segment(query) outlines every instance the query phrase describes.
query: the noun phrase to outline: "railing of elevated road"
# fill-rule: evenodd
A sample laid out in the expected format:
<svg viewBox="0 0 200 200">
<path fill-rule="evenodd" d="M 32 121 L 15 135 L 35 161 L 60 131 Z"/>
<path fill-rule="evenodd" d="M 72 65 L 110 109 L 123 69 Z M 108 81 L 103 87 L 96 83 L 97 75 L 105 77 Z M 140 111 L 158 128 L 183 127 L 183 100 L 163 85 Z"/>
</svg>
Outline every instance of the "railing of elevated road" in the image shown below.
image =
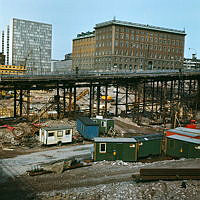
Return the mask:
<svg viewBox="0 0 200 200">
<path fill-rule="evenodd" d="M 96 77 L 117 77 L 140 76 L 149 76 L 147 77 L 158 76 L 176 75 L 183 74 L 188 74 L 192 75 L 199 74 L 200 76 L 200 69 L 184 69 L 180 70 L 149 70 L 141 71 L 143 70 L 131 71 L 127 70 L 121 71 L 111 71 L 113 72 L 107 71 L 80 71 L 77 73 L 73 71 L 60 73 L 53 72 L 45 73 L 29 73 L 22 75 L 13 74 L 11 75 L 0 75 L 0 80 L 7 79 L 42 79 L 47 78 L 45 79 L 51 78 L 58 79 L 66 77 L 67 78 L 77 78 Z"/>
</svg>

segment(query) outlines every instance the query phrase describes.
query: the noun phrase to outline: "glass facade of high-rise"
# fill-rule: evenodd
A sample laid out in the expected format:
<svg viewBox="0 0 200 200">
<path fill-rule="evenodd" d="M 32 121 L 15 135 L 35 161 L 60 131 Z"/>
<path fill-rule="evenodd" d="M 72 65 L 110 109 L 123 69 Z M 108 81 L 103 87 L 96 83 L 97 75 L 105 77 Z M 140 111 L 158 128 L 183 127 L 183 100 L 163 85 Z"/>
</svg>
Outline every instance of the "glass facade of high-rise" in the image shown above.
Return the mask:
<svg viewBox="0 0 200 200">
<path fill-rule="evenodd" d="M 9 64 L 14 65 L 22 65 L 27 67 L 28 71 L 40 73 L 49 72 L 51 71 L 51 62 L 52 40 L 52 25 L 50 24 L 36 22 L 25 20 L 18 19 L 14 18 L 12 21 L 9 32 L 7 30 L 7 41 L 9 41 L 9 46 L 7 43 L 7 60 L 9 60 Z"/>
</svg>

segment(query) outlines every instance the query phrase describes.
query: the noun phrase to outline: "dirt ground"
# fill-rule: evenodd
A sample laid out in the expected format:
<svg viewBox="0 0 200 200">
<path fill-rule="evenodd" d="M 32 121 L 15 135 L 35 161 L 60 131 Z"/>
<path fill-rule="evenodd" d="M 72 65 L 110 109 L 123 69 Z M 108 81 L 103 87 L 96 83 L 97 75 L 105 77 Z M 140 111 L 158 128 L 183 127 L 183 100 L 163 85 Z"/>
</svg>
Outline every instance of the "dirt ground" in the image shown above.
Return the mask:
<svg viewBox="0 0 200 200">
<path fill-rule="evenodd" d="M 151 199 L 160 200 L 176 199 L 183 200 L 199 200 L 200 192 L 200 181 L 194 180 L 186 180 L 186 188 L 182 187 L 182 181 L 162 181 L 139 183 L 134 182 L 132 175 L 139 172 L 140 168 L 147 167 L 171 167 L 175 168 L 182 167 L 192 167 L 196 168 L 200 166 L 200 159 L 187 159 L 175 160 L 167 158 L 158 158 L 153 160 L 141 160 L 140 162 L 130 163 L 119 161 L 104 161 L 91 163 L 91 166 L 64 171 L 63 173 L 53 173 L 36 176 L 30 176 L 27 174 L 9 178 L 6 182 L 0 182 L 0 199 L 19 200 L 27 199 L 46 200 L 70 200 L 74 199 L 79 200 L 79 199 L 92 200 L 130 200 L 128 199 L 137 200 Z M 33 152 L 47 151 L 46 147 L 37 146 L 32 148 L 24 146 L 12 146 L 6 145 L 7 150 L 3 150 L 0 147 L 0 159 L 7 158 L 13 158 L 19 155 L 29 154 Z M 126 131 L 124 127 L 119 128 L 118 131 L 125 135 L 136 124 L 133 124 Z M 56 150 L 58 146 L 48 147 L 48 150 Z M 145 129 L 139 129 L 139 126 L 133 134 L 138 132 L 137 130 L 145 131 Z M 128 121 L 127 123 L 131 124 L 131 122 L 124 118 L 123 121 Z M 73 146 L 76 144 L 72 144 L 68 146 Z M 64 148 L 67 146 L 59 147 L 60 148 Z M 120 126 L 121 122 L 117 124 Z M 52 121 L 48 122 L 52 124 Z"/>
<path fill-rule="evenodd" d="M 141 183 L 137 183 L 133 181 L 132 176 L 134 173 L 138 173 L 140 168 L 149 167 L 171 167 L 175 168 L 182 167 L 200 167 L 200 159 L 182 159 L 180 160 L 163 160 L 150 163 L 139 162 L 133 163 L 128 163 L 120 161 L 107 161 L 95 162 L 90 166 L 71 170 L 67 170 L 60 174 L 53 173 L 36 176 L 29 176 L 25 174 L 14 179 L 9 180 L 5 183 L 0 184 L 1 189 L 0 191 L 1 199 L 56 199 L 92 199 L 111 199 L 115 200 L 122 199 L 160 199 L 188 199 L 195 200 L 199 199 L 200 191 L 200 181 L 194 180 L 190 180 L 186 181 L 186 188 L 181 187 L 183 181 L 161 181 Z"/>
</svg>

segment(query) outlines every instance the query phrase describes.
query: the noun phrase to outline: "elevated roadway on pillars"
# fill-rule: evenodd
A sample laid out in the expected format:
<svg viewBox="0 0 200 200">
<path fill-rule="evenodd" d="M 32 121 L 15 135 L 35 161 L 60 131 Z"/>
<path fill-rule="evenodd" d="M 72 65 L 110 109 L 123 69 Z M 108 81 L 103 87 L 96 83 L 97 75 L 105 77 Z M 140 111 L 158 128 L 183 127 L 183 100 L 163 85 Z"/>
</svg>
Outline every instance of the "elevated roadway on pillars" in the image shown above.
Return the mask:
<svg viewBox="0 0 200 200">
<path fill-rule="evenodd" d="M 57 74 L 33 75 L 0 75 L 0 90 L 11 90 L 15 89 L 34 90 L 60 88 L 75 85 L 82 87 L 85 86 L 89 86 L 92 82 L 95 86 L 95 82 L 102 85 L 109 84 L 109 85 L 120 84 L 125 85 L 129 83 L 145 81 L 145 82 L 152 81 L 161 81 L 180 80 L 178 79 L 187 80 L 200 80 L 200 70 L 154 70 L 150 71 L 132 72 L 127 71 L 123 72 L 114 72 L 110 73 L 106 72 L 88 72 L 76 74 L 77 73 Z"/>
</svg>

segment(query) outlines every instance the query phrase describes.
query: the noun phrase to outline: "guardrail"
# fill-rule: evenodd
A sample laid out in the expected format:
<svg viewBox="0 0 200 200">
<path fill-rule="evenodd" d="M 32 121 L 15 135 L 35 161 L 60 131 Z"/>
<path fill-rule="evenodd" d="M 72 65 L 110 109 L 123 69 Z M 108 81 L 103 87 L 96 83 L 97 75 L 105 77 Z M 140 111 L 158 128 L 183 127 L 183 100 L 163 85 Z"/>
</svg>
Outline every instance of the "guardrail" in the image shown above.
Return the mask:
<svg viewBox="0 0 200 200">
<path fill-rule="evenodd" d="M 22 75 L 16 75 L 18 74 L 12 75 L 3 75 L 5 74 L 0 75 L 0 81 L 7 78 L 9 79 L 14 78 L 12 79 L 19 78 L 31 78 L 33 77 L 38 78 L 42 78 L 47 77 L 45 78 L 52 77 L 69 77 L 74 78 L 72 77 L 80 78 L 87 77 L 91 77 L 96 76 L 94 77 L 107 76 L 121 76 L 136 75 L 134 76 L 141 75 L 159 75 L 174 74 L 193 73 L 197 72 L 200 73 L 200 69 L 188 69 L 180 70 L 176 69 L 178 70 L 146 70 L 144 71 L 140 70 L 132 71 L 128 70 L 118 71 L 109 72 L 105 71 L 106 72 L 92 71 L 80 71 L 77 73 L 73 71 L 64 73 L 57 73 L 53 72 L 45 73 L 29 73 Z"/>
</svg>

